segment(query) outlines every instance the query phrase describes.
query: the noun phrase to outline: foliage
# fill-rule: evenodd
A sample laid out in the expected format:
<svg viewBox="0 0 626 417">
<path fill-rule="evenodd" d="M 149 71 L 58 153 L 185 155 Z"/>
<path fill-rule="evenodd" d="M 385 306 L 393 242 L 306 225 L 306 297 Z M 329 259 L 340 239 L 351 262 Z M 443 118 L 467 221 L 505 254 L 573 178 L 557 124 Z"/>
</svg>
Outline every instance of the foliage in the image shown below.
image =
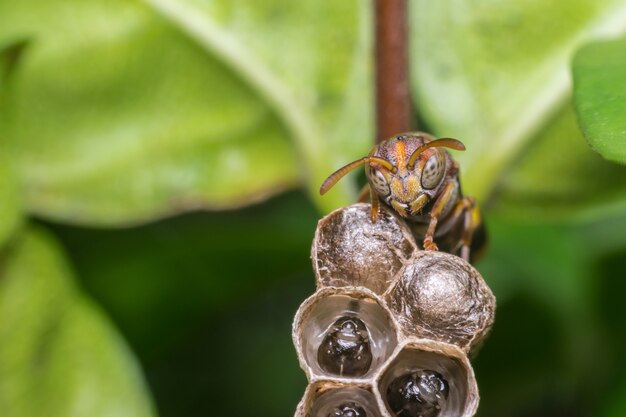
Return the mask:
<svg viewBox="0 0 626 417">
<path fill-rule="evenodd" d="M 153 400 L 162 416 L 221 414 L 235 416 L 291 414 L 305 384 L 289 341 L 290 321 L 297 305 L 313 288 L 307 248 L 319 214 L 354 200 L 356 182 L 343 181 L 323 199 L 316 194 L 320 182 L 335 168 L 366 153 L 372 142 L 372 13 L 366 2 L 352 1 L 99 0 L 85 1 L 0 0 L 0 375 L 0 413 L 14 415 L 155 415 Z M 574 0 L 565 5 L 537 0 L 476 2 L 414 0 L 410 9 L 412 89 L 424 129 L 463 140 L 469 150 L 454 155 L 461 163 L 465 191 L 478 197 L 486 212 L 492 252 L 479 266 L 498 297 L 499 311 L 493 335 L 476 362 L 482 396 L 481 415 L 620 415 L 626 383 L 625 338 L 619 328 L 626 246 L 626 169 L 589 151 L 582 134 L 606 159 L 624 162 L 624 40 L 594 43 L 581 49 L 573 58 L 574 90 L 570 82 L 570 61 L 584 42 L 626 32 L 626 7 L 621 0 Z M 151 389 L 145 390 L 135 359 L 106 318 L 73 281 L 76 274 L 80 286 L 106 310 L 139 359 Z M 194 210 L 227 210 L 208 213 L 183 214 Z M 66 247 L 69 265 L 55 239 Z M 242 208 L 275 195 L 268 203 Z"/>
<path fill-rule="evenodd" d="M 69 270 L 54 240 L 37 230 L 25 229 L 19 238 L 5 249 L 0 282 L 0 353 L 0 409 L 6 415 L 21 417 L 48 415 L 63 416 L 154 416 L 137 368 L 126 347 L 99 311 L 74 287 Z"/>
<path fill-rule="evenodd" d="M 623 76 L 626 72 L 626 37 L 618 40 L 592 43 L 579 50 L 573 61 L 574 85 L 574 97 L 582 128 L 589 142 L 590 146 L 607 159 L 626 164 L 626 153 L 624 145 L 624 136 L 626 132 L 626 121 L 623 116 L 626 111 L 626 80 Z"/>
</svg>

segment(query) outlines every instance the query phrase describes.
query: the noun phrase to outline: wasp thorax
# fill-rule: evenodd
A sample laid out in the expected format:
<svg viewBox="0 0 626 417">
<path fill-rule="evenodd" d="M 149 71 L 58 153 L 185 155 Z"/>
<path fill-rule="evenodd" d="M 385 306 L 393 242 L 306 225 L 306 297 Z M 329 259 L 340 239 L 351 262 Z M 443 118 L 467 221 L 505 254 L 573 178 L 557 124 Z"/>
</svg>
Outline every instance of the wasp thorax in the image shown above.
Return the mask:
<svg viewBox="0 0 626 417">
<path fill-rule="evenodd" d="M 418 371 L 406 374 L 395 379 L 388 388 L 387 396 L 389 405 L 393 412 L 399 417 L 437 417 L 448 396 L 449 389 L 447 381 L 438 372 L 430 370 L 418 370 Z"/>
<path fill-rule="evenodd" d="M 350 403 L 343 404 L 339 406 L 333 410 L 328 414 L 328 417 L 367 417 L 365 410 L 360 406 L 353 402 L 348 402 Z"/>
<path fill-rule="evenodd" d="M 324 371 L 341 376 L 360 376 L 365 374 L 369 370 L 372 360 L 372 356 L 369 338 L 369 333 L 365 324 L 359 319 L 355 317 L 341 317 L 332 325 L 318 349 L 318 362 Z"/>
</svg>

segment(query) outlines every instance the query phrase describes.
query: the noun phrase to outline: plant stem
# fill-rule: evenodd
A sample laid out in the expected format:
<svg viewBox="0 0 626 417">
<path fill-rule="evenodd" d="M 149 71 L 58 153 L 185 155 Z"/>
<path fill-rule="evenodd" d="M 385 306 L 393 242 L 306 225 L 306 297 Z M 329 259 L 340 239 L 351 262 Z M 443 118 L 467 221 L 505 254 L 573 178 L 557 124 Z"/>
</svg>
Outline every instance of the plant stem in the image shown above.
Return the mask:
<svg viewBox="0 0 626 417">
<path fill-rule="evenodd" d="M 376 101 L 377 143 L 396 134 L 410 130 L 412 126 L 412 109 L 409 91 L 408 29 L 407 20 L 407 0 L 375 0 L 376 53 Z"/>
</svg>

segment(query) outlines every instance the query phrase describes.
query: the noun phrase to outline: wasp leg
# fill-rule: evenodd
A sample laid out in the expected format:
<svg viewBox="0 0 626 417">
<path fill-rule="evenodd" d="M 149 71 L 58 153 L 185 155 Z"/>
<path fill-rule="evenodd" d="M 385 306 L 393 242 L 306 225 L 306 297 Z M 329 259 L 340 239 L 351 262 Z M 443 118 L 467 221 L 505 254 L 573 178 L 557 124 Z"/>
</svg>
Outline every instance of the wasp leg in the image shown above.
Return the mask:
<svg viewBox="0 0 626 417">
<path fill-rule="evenodd" d="M 481 225 L 482 221 L 478 207 L 473 197 L 464 197 L 461 201 L 464 207 L 465 218 L 464 221 L 464 228 L 461 240 L 461 255 L 468 263 L 470 259 L 470 247 L 475 230 Z"/>
<path fill-rule="evenodd" d="M 373 223 L 376 223 L 379 217 L 380 201 L 378 196 L 371 186 L 370 188 L 371 208 L 370 216 Z"/>
<path fill-rule="evenodd" d="M 369 184 L 365 184 L 360 191 L 358 197 L 357 201 L 360 203 L 366 203 L 368 198 L 370 195 L 370 188 Z"/>
<path fill-rule="evenodd" d="M 463 215 L 463 227 L 461 236 L 457 246 L 453 247 L 453 253 L 457 253 L 465 260 L 469 262 L 470 260 L 470 250 L 474 235 L 474 233 L 482 223 L 480 212 L 473 197 L 464 197 L 456 203 L 451 214 L 448 221 L 455 225 Z"/>
<path fill-rule="evenodd" d="M 438 250 L 437 245 L 433 242 L 436 227 L 438 222 L 438 219 L 443 210 L 450 201 L 450 199 L 454 197 L 456 185 L 454 181 L 448 181 L 439 197 L 435 202 L 430 212 L 430 216 L 431 216 L 428 228 L 425 234 L 423 242 L 423 246 L 425 250 Z"/>
<path fill-rule="evenodd" d="M 367 196 L 370 195 L 371 205 L 371 209 L 370 216 L 373 223 L 377 222 L 379 215 L 380 201 L 377 195 L 373 189 L 368 185 L 370 184 L 365 184 L 359 193 L 358 202 L 367 202 Z"/>
</svg>

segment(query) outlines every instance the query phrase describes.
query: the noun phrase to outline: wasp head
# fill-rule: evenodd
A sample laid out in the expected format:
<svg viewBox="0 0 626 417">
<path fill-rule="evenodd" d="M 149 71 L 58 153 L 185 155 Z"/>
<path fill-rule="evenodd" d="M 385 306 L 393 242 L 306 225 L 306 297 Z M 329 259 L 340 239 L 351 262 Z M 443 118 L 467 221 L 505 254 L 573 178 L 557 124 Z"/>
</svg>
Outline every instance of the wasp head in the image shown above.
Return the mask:
<svg viewBox="0 0 626 417">
<path fill-rule="evenodd" d="M 410 217 L 421 214 L 422 209 L 430 200 L 435 198 L 443 186 L 445 175 L 452 161 L 443 147 L 461 150 L 466 149 L 459 140 L 448 138 L 435 139 L 430 135 L 418 132 L 397 135 L 384 141 L 372 149 L 369 155 L 343 167 L 327 178 L 319 191 L 323 194 L 348 172 L 361 165 L 366 165 L 366 173 L 370 186 L 379 198 L 404 217 Z"/>
</svg>

